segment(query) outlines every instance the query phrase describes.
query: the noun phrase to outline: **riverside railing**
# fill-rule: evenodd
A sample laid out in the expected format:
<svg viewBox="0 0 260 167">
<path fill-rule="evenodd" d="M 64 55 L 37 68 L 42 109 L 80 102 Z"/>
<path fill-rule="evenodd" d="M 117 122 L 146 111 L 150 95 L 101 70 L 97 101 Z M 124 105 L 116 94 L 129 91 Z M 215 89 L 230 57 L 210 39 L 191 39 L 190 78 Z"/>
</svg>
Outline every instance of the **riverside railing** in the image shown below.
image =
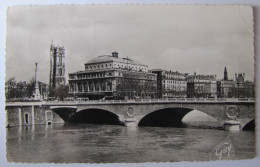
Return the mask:
<svg viewBox="0 0 260 167">
<path fill-rule="evenodd" d="M 153 103 L 172 102 L 203 102 L 207 103 L 214 102 L 255 102 L 255 98 L 171 98 L 167 99 L 140 99 L 120 100 L 96 100 L 80 101 L 74 100 L 76 101 L 43 101 L 31 102 L 33 101 L 27 102 L 6 102 L 7 107 L 8 106 L 19 105 L 55 105 L 55 104 L 59 105 L 63 104 L 66 105 L 71 104 L 69 105 L 78 104 L 101 104 L 106 103 L 110 104 L 123 103 Z"/>
<path fill-rule="evenodd" d="M 170 99 L 139 99 L 121 100 L 97 100 L 79 101 L 46 101 L 46 103 L 51 104 L 90 104 L 109 103 L 144 103 L 169 102 L 255 102 L 255 99 L 253 98 L 172 98 Z"/>
</svg>

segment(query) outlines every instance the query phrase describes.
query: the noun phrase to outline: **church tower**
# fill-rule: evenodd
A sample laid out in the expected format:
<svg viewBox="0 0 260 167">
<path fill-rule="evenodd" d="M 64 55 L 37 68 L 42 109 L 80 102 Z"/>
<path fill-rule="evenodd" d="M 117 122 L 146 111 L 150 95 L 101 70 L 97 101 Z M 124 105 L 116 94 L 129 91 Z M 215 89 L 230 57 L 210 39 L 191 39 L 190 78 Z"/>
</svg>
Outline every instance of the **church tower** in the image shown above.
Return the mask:
<svg viewBox="0 0 260 167">
<path fill-rule="evenodd" d="M 65 85 L 65 60 L 64 62 L 65 56 L 65 50 L 63 46 L 61 47 L 57 45 L 56 47 L 53 43 L 52 43 L 50 47 L 50 81 L 49 86 L 54 89 L 60 85 Z"/>
<path fill-rule="evenodd" d="M 224 80 L 227 81 L 228 80 L 228 76 L 227 69 L 225 66 L 224 71 Z"/>
</svg>

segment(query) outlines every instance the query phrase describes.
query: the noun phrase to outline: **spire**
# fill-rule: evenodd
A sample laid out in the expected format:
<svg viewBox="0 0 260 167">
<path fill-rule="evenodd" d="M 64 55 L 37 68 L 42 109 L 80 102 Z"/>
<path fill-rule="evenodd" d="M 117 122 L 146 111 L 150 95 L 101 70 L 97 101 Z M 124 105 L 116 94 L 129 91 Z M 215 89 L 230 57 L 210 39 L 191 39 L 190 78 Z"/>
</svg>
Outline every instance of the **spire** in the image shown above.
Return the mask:
<svg viewBox="0 0 260 167">
<path fill-rule="evenodd" d="M 225 66 L 224 71 L 224 80 L 227 81 L 228 80 L 228 76 L 227 69 Z"/>
</svg>

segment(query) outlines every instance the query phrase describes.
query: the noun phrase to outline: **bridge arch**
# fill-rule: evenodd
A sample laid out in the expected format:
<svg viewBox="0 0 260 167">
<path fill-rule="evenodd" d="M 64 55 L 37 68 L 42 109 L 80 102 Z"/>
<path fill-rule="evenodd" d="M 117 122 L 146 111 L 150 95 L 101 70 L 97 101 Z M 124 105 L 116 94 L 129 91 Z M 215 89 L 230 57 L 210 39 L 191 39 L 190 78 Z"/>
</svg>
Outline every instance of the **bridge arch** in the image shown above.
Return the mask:
<svg viewBox="0 0 260 167">
<path fill-rule="evenodd" d="M 166 108 L 158 109 L 149 113 L 145 115 L 141 118 L 140 119 L 138 123 L 138 126 L 151 126 L 168 127 L 181 127 L 183 126 L 182 122 L 182 118 L 188 113 L 194 109 L 188 108 L 181 108 L 175 107 L 173 108 Z"/>
<path fill-rule="evenodd" d="M 253 119 L 248 122 L 242 127 L 241 126 L 242 130 L 249 130 L 254 131 L 255 129 L 255 119 Z"/>
<path fill-rule="evenodd" d="M 75 112 L 68 120 L 68 122 L 73 123 L 81 123 L 98 124 L 117 125 L 123 125 L 123 124 L 120 120 L 118 115 L 110 111 L 104 109 L 96 108 L 87 108 L 89 109 L 85 109 Z"/>
</svg>

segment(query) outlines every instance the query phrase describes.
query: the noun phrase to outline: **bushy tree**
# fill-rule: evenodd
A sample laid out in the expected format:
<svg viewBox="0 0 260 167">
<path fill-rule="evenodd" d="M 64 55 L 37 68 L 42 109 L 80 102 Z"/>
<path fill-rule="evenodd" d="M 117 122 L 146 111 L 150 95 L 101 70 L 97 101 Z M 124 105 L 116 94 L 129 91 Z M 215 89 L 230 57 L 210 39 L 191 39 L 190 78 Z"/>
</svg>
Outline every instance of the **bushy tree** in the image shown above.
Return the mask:
<svg viewBox="0 0 260 167">
<path fill-rule="evenodd" d="M 64 100 L 67 96 L 68 98 L 69 86 L 67 85 L 59 85 L 56 89 L 55 87 L 54 93 L 54 97 L 55 97 L 59 100 Z"/>
<path fill-rule="evenodd" d="M 35 90 L 35 81 L 34 77 L 27 83 L 26 92 L 25 93 L 27 98 L 28 98 L 32 97 Z"/>
<path fill-rule="evenodd" d="M 5 92 L 7 100 L 9 98 L 14 98 L 18 95 L 15 94 L 17 94 L 16 91 L 15 87 L 16 89 L 16 82 L 14 77 L 12 78 L 7 81 L 6 82 L 5 84 L 6 88 L 6 92 Z"/>
</svg>

